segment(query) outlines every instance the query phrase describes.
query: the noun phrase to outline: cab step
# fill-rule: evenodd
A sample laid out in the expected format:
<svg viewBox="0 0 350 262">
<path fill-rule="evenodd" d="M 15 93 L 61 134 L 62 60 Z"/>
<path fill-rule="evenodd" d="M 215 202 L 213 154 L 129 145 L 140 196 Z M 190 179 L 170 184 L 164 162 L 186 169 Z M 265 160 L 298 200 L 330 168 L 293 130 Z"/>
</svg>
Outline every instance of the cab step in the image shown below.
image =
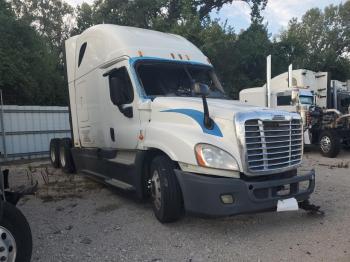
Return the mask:
<svg viewBox="0 0 350 262">
<path fill-rule="evenodd" d="M 125 190 L 129 191 L 133 191 L 136 189 L 131 185 L 129 184 L 119 180 L 115 179 L 106 179 L 105 181 L 106 183 L 119 188 Z"/>
</svg>

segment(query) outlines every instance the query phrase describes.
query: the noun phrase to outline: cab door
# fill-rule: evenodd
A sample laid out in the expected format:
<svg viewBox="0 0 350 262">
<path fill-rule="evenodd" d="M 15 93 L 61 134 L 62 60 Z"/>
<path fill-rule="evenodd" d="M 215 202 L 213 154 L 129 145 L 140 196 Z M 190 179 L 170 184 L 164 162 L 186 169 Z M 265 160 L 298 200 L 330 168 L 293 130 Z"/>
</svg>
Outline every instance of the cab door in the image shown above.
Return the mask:
<svg viewBox="0 0 350 262">
<path fill-rule="evenodd" d="M 128 70 L 129 65 L 126 61 L 122 61 L 105 70 L 103 77 L 105 78 L 107 90 L 106 95 L 106 100 L 104 113 L 105 125 L 104 124 L 105 132 L 106 148 L 129 149 L 127 150 L 136 149 L 138 143 L 138 139 L 140 127 L 140 120 L 138 111 L 136 106 L 137 102 L 137 94 L 132 82 L 129 69 Z"/>
</svg>

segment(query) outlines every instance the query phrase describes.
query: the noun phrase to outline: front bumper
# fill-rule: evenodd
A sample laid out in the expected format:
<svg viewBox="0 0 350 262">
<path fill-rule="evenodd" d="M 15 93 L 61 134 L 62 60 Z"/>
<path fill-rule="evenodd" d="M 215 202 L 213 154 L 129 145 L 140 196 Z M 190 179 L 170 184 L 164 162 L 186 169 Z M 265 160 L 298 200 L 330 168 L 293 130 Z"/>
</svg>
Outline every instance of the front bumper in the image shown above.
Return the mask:
<svg viewBox="0 0 350 262">
<path fill-rule="evenodd" d="M 289 178 L 275 179 L 271 179 L 263 181 L 246 181 L 242 179 L 217 177 L 207 176 L 185 172 L 180 170 L 175 170 L 183 195 L 185 210 L 188 212 L 210 216 L 225 216 L 238 214 L 255 212 L 272 211 L 276 210 L 278 200 L 295 197 L 298 202 L 308 199 L 310 195 L 314 190 L 315 186 L 315 174 L 314 170 L 308 171 L 298 171 L 297 175 Z M 221 199 L 221 195 L 227 194 L 233 195 L 234 201 L 232 204 L 224 204 Z M 280 189 L 289 184 L 289 193 L 285 195 L 280 195 Z M 299 184 L 304 181 L 309 181 L 309 185 L 307 189 L 302 190 Z"/>
</svg>

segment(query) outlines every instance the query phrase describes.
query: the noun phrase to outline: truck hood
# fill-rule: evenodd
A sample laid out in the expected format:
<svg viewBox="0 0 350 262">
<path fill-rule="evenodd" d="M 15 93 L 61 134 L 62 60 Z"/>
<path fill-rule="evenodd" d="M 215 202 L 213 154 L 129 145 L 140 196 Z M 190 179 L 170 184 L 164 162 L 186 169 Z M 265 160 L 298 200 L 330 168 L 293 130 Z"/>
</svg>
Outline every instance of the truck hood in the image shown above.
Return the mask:
<svg viewBox="0 0 350 262">
<path fill-rule="evenodd" d="M 264 108 L 248 105 L 237 100 L 213 99 L 208 98 L 207 101 L 210 115 L 213 119 L 217 118 L 229 120 L 232 120 L 236 112 L 244 112 L 262 110 L 269 110 L 266 108 Z M 203 106 L 201 98 L 193 97 L 158 97 L 153 100 L 152 105 L 152 110 L 160 111 L 178 109 L 190 109 L 197 110 L 203 112 Z"/>
</svg>

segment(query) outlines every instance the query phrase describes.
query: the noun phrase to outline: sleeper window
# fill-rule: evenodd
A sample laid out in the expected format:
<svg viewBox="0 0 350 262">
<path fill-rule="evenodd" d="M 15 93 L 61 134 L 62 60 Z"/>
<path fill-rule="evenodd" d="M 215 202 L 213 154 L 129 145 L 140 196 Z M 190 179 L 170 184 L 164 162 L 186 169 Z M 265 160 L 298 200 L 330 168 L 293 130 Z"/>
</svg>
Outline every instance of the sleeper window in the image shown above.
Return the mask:
<svg viewBox="0 0 350 262">
<path fill-rule="evenodd" d="M 85 43 L 83 43 L 80 49 L 79 54 L 78 63 L 78 67 L 79 67 L 81 63 L 84 56 L 87 45 L 86 41 Z"/>
<path fill-rule="evenodd" d="M 131 103 L 132 102 L 134 97 L 132 85 L 129 75 L 126 68 L 124 67 L 120 67 L 122 68 L 114 69 L 109 75 L 109 82 L 110 96 L 111 100 L 115 105 L 119 106 L 125 104 Z"/>
</svg>

